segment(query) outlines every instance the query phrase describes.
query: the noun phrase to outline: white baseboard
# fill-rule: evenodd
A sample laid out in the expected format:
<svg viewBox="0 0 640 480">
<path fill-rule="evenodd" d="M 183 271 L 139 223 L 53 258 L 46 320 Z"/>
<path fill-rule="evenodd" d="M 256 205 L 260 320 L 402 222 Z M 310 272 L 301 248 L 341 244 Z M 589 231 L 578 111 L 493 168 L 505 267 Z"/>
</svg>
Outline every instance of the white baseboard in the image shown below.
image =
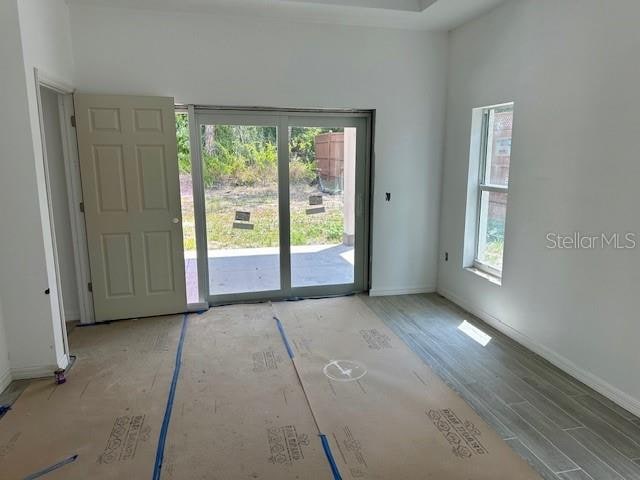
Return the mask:
<svg viewBox="0 0 640 480">
<path fill-rule="evenodd" d="M 10 369 L 6 369 L 5 371 L 0 373 L 0 393 L 6 389 L 8 387 L 12 380 L 12 376 L 11 371 Z"/>
<path fill-rule="evenodd" d="M 380 296 L 403 295 L 413 294 L 428 293 L 432 293 L 436 291 L 435 285 L 427 285 L 425 286 L 410 287 L 392 288 L 372 288 L 369 292 L 369 296 Z"/>
<path fill-rule="evenodd" d="M 57 365 L 41 365 L 43 366 L 20 367 L 11 369 L 11 376 L 13 380 L 27 379 L 36 378 L 41 378 L 53 376 L 54 372 L 58 367 Z"/>
<path fill-rule="evenodd" d="M 11 368 L 11 378 L 15 380 L 24 379 L 52 377 L 55 371 L 60 368 L 63 369 L 67 368 L 69 364 L 69 358 L 66 353 L 62 353 L 57 359 L 57 365 L 38 365 L 34 366 Z"/>
<path fill-rule="evenodd" d="M 551 350 L 481 309 L 477 308 L 449 291 L 439 288 L 438 293 L 484 321 L 504 334 L 540 356 L 573 377 L 577 379 L 635 415 L 640 417 L 640 400 L 633 397 L 593 374 L 581 368 L 563 356 Z"/>
</svg>

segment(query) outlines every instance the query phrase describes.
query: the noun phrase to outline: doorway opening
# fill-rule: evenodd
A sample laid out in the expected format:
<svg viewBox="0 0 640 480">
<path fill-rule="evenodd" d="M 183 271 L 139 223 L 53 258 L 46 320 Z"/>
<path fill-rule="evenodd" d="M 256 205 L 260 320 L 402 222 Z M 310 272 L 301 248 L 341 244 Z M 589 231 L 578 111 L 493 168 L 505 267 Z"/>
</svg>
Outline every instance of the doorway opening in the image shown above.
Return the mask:
<svg viewBox="0 0 640 480">
<path fill-rule="evenodd" d="M 176 115 L 182 194 L 187 295 L 190 303 L 198 299 L 214 304 L 238 301 L 345 294 L 365 290 L 367 285 L 368 257 L 368 227 L 370 112 L 302 112 L 266 110 L 225 110 L 206 108 L 191 108 L 190 113 L 178 111 Z"/>
<path fill-rule="evenodd" d="M 52 79 L 35 68 L 40 127 L 48 211 L 51 229 L 51 243 L 53 252 L 56 283 L 50 286 L 50 294 L 56 297 L 62 323 L 62 335 L 66 347 L 66 335 L 67 325 L 72 326 L 79 322 L 83 324 L 93 323 L 95 319 L 91 290 L 91 279 L 89 267 L 85 225 L 83 217 L 83 200 L 75 123 L 75 111 L 72 87 Z"/>
<path fill-rule="evenodd" d="M 61 124 L 60 93 L 41 85 L 40 91 L 43 139 L 43 149 L 45 153 L 50 216 L 52 220 L 52 229 L 54 244 L 55 256 L 57 260 L 58 292 L 61 305 L 61 313 L 66 323 L 81 321 L 79 296 L 72 227 L 72 218 L 70 189 L 71 185 L 67 177 L 63 144 L 63 130 Z"/>
</svg>

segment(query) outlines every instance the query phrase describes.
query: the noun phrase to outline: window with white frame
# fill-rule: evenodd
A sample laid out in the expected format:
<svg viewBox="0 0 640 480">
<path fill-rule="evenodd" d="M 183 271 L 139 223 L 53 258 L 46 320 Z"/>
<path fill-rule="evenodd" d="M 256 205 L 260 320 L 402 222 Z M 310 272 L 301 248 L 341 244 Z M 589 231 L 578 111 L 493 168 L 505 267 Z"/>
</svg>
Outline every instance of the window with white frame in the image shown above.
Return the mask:
<svg viewBox="0 0 640 480">
<path fill-rule="evenodd" d="M 499 277 L 502 273 L 505 233 L 505 225 L 508 195 L 514 104 L 510 103 L 482 109 L 482 114 L 478 184 L 477 214 L 474 265 L 478 269 Z"/>
</svg>

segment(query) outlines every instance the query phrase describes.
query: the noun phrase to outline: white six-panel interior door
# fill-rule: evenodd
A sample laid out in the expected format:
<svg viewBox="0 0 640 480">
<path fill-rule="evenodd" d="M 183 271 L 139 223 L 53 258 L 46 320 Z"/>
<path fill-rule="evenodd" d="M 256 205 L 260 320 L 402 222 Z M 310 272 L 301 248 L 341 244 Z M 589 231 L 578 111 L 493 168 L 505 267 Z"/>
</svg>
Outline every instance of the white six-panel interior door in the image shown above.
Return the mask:
<svg viewBox="0 0 640 480">
<path fill-rule="evenodd" d="M 179 183 L 175 126 L 174 99 L 167 97 L 118 96 L 75 94 L 76 123 L 94 307 L 96 321 L 149 316 L 182 312 L 186 310 L 186 300 Z"/>
</svg>

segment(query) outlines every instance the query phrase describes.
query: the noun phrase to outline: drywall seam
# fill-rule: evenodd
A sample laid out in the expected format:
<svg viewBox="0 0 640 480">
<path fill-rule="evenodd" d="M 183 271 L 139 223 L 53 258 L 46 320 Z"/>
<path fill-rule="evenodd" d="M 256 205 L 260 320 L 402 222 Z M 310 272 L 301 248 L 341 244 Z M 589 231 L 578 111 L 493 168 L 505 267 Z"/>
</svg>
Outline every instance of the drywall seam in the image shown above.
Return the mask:
<svg viewBox="0 0 640 480">
<path fill-rule="evenodd" d="M 435 293 L 437 289 L 435 285 L 425 285 L 423 286 L 406 287 L 394 288 L 374 288 L 369 291 L 369 296 L 379 296 L 402 295 L 410 294 L 431 293 Z"/>
<path fill-rule="evenodd" d="M 446 289 L 438 288 L 438 293 L 479 318 L 528 349 L 539 355 L 566 373 L 577 379 L 635 415 L 640 417 L 640 400 L 631 396 L 595 375 L 581 368 L 563 356 L 549 349 L 521 332 L 481 309 L 477 308 Z"/>
</svg>

